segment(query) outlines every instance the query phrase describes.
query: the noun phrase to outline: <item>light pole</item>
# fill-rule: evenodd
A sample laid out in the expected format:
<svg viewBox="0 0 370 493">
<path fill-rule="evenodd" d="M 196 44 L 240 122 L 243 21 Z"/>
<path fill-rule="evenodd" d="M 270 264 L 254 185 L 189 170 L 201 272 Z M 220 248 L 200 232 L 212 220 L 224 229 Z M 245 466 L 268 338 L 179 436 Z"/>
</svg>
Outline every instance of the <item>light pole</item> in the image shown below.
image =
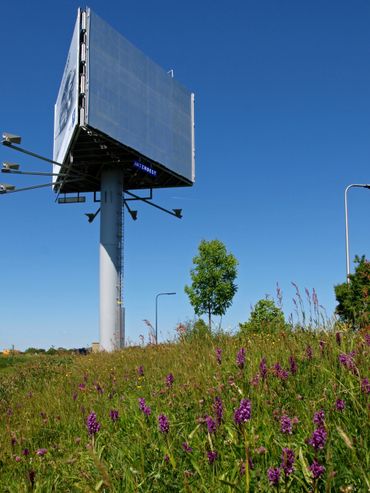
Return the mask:
<svg viewBox="0 0 370 493">
<path fill-rule="evenodd" d="M 159 296 L 168 295 L 174 295 L 177 293 L 173 292 L 164 292 L 156 295 L 155 314 L 155 337 L 156 345 L 158 342 L 158 298 Z"/>
<path fill-rule="evenodd" d="M 347 283 L 348 285 L 350 281 L 349 277 L 350 273 L 350 263 L 349 242 L 349 238 L 348 215 L 348 205 L 347 194 L 349 189 L 357 187 L 358 188 L 365 188 L 370 189 L 370 184 L 350 184 L 350 185 L 346 187 L 344 196 L 345 212 L 345 233 L 346 255 L 346 273 Z"/>
</svg>

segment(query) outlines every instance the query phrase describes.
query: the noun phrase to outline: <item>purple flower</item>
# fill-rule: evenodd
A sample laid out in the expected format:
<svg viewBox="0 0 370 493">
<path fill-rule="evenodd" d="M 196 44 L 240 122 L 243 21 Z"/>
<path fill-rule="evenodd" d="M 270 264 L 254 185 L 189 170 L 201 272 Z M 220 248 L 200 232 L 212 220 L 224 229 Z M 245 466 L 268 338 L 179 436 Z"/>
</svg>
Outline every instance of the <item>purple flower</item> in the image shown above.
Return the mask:
<svg viewBox="0 0 370 493">
<path fill-rule="evenodd" d="M 168 387 L 172 387 L 174 381 L 174 377 L 172 373 L 169 373 L 166 377 L 166 384 Z"/>
<path fill-rule="evenodd" d="M 218 456 L 218 455 L 217 451 L 208 451 L 207 454 L 207 456 L 209 464 L 213 464 L 217 458 Z"/>
<path fill-rule="evenodd" d="M 161 433 L 168 433 L 169 429 L 169 422 L 167 417 L 163 414 L 161 414 L 160 416 L 159 414 L 158 421 L 159 429 Z"/>
<path fill-rule="evenodd" d="M 246 462 L 244 461 L 242 461 L 240 465 L 240 474 L 243 475 L 245 474 L 246 470 Z M 249 470 L 253 470 L 254 469 L 254 465 L 251 457 L 248 453 L 248 464 Z"/>
<path fill-rule="evenodd" d="M 218 364 L 221 365 L 222 361 L 222 350 L 221 348 L 217 348 L 215 349 L 216 359 Z"/>
<path fill-rule="evenodd" d="M 41 448 L 36 451 L 36 455 L 40 456 L 44 456 L 47 452 L 47 449 L 45 448 Z"/>
<path fill-rule="evenodd" d="M 144 370 L 143 366 L 139 366 L 137 370 L 137 373 L 139 377 L 143 377 L 144 375 Z"/>
<path fill-rule="evenodd" d="M 251 419 L 251 401 L 247 399 L 242 399 L 240 403 L 240 404 L 239 408 L 235 410 L 234 415 L 234 420 L 237 425 L 239 425 Z"/>
<path fill-rule="evenodd" d="M 287 415 L 283 415 L 280 420 L 280 429 L 282 433 L 287 434 L 292 434 L 292 424 L 291 420 Z"/>
<path fill-rule="evenodd" d="M 183 450 L 188 453 L 192 452 L 192 447 L 190 447 L 190 446 L 187 442 L 183 442 L 182 445 Z"/>
<path fill-rule="evenodd" d="M 78 386 L 78 387 L 80 391 L 84 391 L 86 387 L 86 385 L 84 383 L 80 383 Z"/>
<path fill-rule="evenodd" d="M 139 403 L 139 409 L 147 416 L 149 416 L 151 413 L 151 408 L 148 406 L 147 406 L 144 398 L 140 398 L 138 399 Z"/>
<path fill-rule="evenodd" d="M 296 374 L 298 370 L 298 366 L 296 361 L 293 355 L 290 355 L 289 360 L 290 371 L 292 375 L 294 375 Z"/>
<path fill-rule="evenodd" d="M 267 375 L 267 370 L 266 359 L 267 358 L 263 357 L 260 362 L 259 366 L 260 374 L 262 379 L 265 380 Z"/>
<path fill-rule="evenodd" d="M 72 396 L 73 401 L 77 401 L 76 400 L 78 396 L 77 392 L 74 392 Z"/>
<path fill-rule="evenodd" d="M 110 412 L 110 417 L 113 422 L 114 422 L 118 421 L 119 417 L 119 415 L 118 410 L 116 410 L 112 409 Z"/>
<path fill-rule="evenodd" d="M 267 473 L 268 479 L 271 485 L 276 486 L 278 485 L 280 477 L 280 473 L 281 473 L 279 466 L 278 468 L 272 468 L 272 467 L 268 469 Z"/>
<path fill-rule="evenodd" d="M 327 433 L 324 427 L 318 427 L 312 434 L 308 442 L 315 450 L 322 449 L 324 448 L 326 441 L 327 437 Z"/>
<path fill-rule="evenodd" d="M 325 471 L 325 467 L 324 466 L 319 464 L 315 458 L 313 461 L 313 462 L 309 468 L 312 473 L 314 479 L 318 479 Z"/>
<path fill-rule="evenodd" d="M 15 460 L 16 462 L 20 462 L 21 461 L 21 457 L 17 456 L 15 456 Z"/>
<path fill-rule="evenodd" d="M 343 411 L 345 408 L 345 401 L 341 399 L 337 399 L 335 404 L 336 410 L 341 411 Z"/>
<path fill-rule="evenodd" d="M 370 346 L 370 333 L 366 333 L 364 337 L 366 345 L 369 346 Z"/>
<path fill-rule="evenodd" d="M 335 336 L 337 345 L 340 346 L 341 344 L 341 334 L 340 332 L 336 332 Z"/>
<path fill-rule="evenodd" d="M 14 447 L 17 443 L 17 439 L 14 437 L 12 437 L 11 440 L 11 446 Z"/>
<path fill-rule="evenodd" d="M 221 424 L 223 416 L 223 404 L 221 398 L 217 396 L 218 397 L 215 397 L 213 406 L 215 415 L 216 417 L 216 422 L 218 426 Z"/>
<path fill-rule="evenodd" d="M 99 383 L 96 383 L 95 386 L 96 391 L 100 394 L 103 394 L 104 392 L 103 388 L 101 387 Z"/>
<path fill-rule="evenodd" d="M 325 341 L 321 340 L 319 341 L 319 345 L 321 353 L 322 354 L 323 354 L 325 346 Z"/>
<path fill-rule="evenodd" d="M 363 378 L 361 382 L 361 391 L 366 394 L 369 394 L 370 392 L 370 383 L 368 379 L 369 378 Z"/>
<path fill-rule="evenodd" d="M 282 460 L 281 467 L 283 470 L 285 474 L 285 476 L 289 476 L 294 470 L 295 455 L 293 451 L 291 449 L 287 448 L 283 448 L 282 455 Z"/>
<path fill-rule="evenodd" d="M 32 488 L 33 488 L 35 480 L 36 472 L 34 470 L 30 470 L 28 473 L 28 477 L 31 483 Z"/>
<path fill-rule="evenodd" d="M 314 413 L 313 422 L 314 423 L 318 425 L 318 427 L 323 427 L 325 424 L 325 415 L 324 410 L 320 410 L 320 411 Z"/>
<path fill-rule="evenodd" d="M 168 455 L 166 454 L 164 457 L 164 461 L 167 463 L 169 463 L 170 459 Z"/>
<path fill-rule="evenodd" d="M 289 376 L 289 373 L 281 367 L 280 363 L 278 361 L 274 366 L 274 371 L 276 376 L 282 380 L 286 380 Z"/>
<path fill-rule="evenodd" d="M 215 432 L 217 427 L 215 422 L 211 416 L 206 416 L 205 419 L 206 425 L 207 423 L 207 428 L 209 433 L 213 433 Z"/>
<path fill-rule="evenodd" d="M 349 370 L 356 375 L 358 374 L 358 371 L 355 364 L 354 357 L 356 354 L 354 351 L 347 354 L 343 353 L 342 353 L 338 356 L 339 362 Z"/>
<path fill-rule="evenodd" d="M 306 348 L 305 353 L 306 351 L 306 356 L 308 360 L 312 360 L 313 354 L 312 348 L 309 344 Z"/>
<path fill-rule="evenodd" d="M 26 448 L 22 450 L 22 455 L 27 456 L 31 453 L 30 452 L 28 448 Z"/>
<path fill-rule="evenodd" d="M 245 349 L 243 346 L 238 352 L 237 354 L 236 361 L 237 366 L 241 369 L 243 369 L 245 365 Z"/>
<path fill-rule="evenodd" d="M 98 422 L 96 418 L 96 414 L 93 412 L 91 412 L 87 419 L 87 422 L 86 422 L 89 435 L 93 435 L 99 431 L 101 427 L 100 423 Z"/>
<path fill-rule="evenodd" d="M 260 379 L 260 374 L 258 373 L 256 373 L 252 378 L 250 381 L 250 385 L 255 386 L 255 387 L 258 386 Z"/>
</svg>

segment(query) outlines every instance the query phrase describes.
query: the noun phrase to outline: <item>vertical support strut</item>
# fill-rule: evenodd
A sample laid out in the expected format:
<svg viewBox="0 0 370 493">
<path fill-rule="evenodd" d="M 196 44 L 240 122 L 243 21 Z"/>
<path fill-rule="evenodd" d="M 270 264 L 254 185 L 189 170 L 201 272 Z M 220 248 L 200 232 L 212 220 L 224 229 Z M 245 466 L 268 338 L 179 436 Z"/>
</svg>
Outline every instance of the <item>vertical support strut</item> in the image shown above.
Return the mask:
<svg viewBox="0 0 370 493">
<path fill-rule="evenodd" d="M 123 338 L 123 325 L 121 291 L 121 280 L 123 228 L 122 218 L 123 200 L 123 171 L 118 169 L 109 168 L 102 171 L 101 179 L 100 257 L 100 345 L 102 350 L 111 351 L 122 348 Z"/>
</svg>

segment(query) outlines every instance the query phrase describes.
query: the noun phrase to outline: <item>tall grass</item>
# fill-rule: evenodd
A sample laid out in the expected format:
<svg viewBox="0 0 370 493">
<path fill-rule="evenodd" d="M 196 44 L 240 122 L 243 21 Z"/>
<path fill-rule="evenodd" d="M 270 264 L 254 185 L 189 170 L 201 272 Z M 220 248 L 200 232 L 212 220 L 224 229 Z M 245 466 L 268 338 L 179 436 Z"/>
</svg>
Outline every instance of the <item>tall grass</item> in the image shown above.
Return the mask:
<svg viewBox="0 0 370 493">
<path fill-rule="evenodd" d="M 242 339 L 223 335 L 199 338 L 144 348 L 129 348 L 113 354 L 92 354 L 84 357 L 34 356 L 0 375 L 0 491 L 15 492 L 37 491 L 188 492 L 240 492 L 255 491 L 324 492 L 368 491 L 369 444 L 367 382 L 369 348 L 363 335 L 300 331 L 248 336 Z M 321 426 L 327 436 L 320 449 L 312 446 L 312 434 Z M 287 447 L 294 455 L 293 470 L 284 469 L 284 451 Z M 311 467 L 314 461 L 325 469 L 315 479 Z M 251 415 L 234 413 L 250 401 Z M 323 409 L 324 415 L 322 425 L 313 422 L 315 414 Z M 245 361 L 237 360 L 237 353 L 245 347 Z M 88 428 L 87 420 L 93 421 L 94 412 L 98 426 Z M 222 418 L 215 402 L 222 403 Z M 273 480 L 272 470 L 281 478 Z"/>
</svg>

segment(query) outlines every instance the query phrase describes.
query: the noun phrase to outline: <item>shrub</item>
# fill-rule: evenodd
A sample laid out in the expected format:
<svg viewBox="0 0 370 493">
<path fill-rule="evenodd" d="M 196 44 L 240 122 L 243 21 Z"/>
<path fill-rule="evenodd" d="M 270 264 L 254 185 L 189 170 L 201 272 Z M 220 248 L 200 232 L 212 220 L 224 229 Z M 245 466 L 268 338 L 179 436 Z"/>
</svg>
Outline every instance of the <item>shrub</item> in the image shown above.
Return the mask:
<svg viewBox="0 0 370 493">
<path fill-rule="evenodd" d="M 286 328 L 286 324 L 284 315 L 281 309 L 275 305 L 274 301 L 270 299 L 263 299 L 258 301 L 252 310 L 249 320 L 244 323 L 240 323 L 239 326 L 241 332 L 257 332 L 262 333 L 271 332 L 275 332 Z"/>
</svg>

